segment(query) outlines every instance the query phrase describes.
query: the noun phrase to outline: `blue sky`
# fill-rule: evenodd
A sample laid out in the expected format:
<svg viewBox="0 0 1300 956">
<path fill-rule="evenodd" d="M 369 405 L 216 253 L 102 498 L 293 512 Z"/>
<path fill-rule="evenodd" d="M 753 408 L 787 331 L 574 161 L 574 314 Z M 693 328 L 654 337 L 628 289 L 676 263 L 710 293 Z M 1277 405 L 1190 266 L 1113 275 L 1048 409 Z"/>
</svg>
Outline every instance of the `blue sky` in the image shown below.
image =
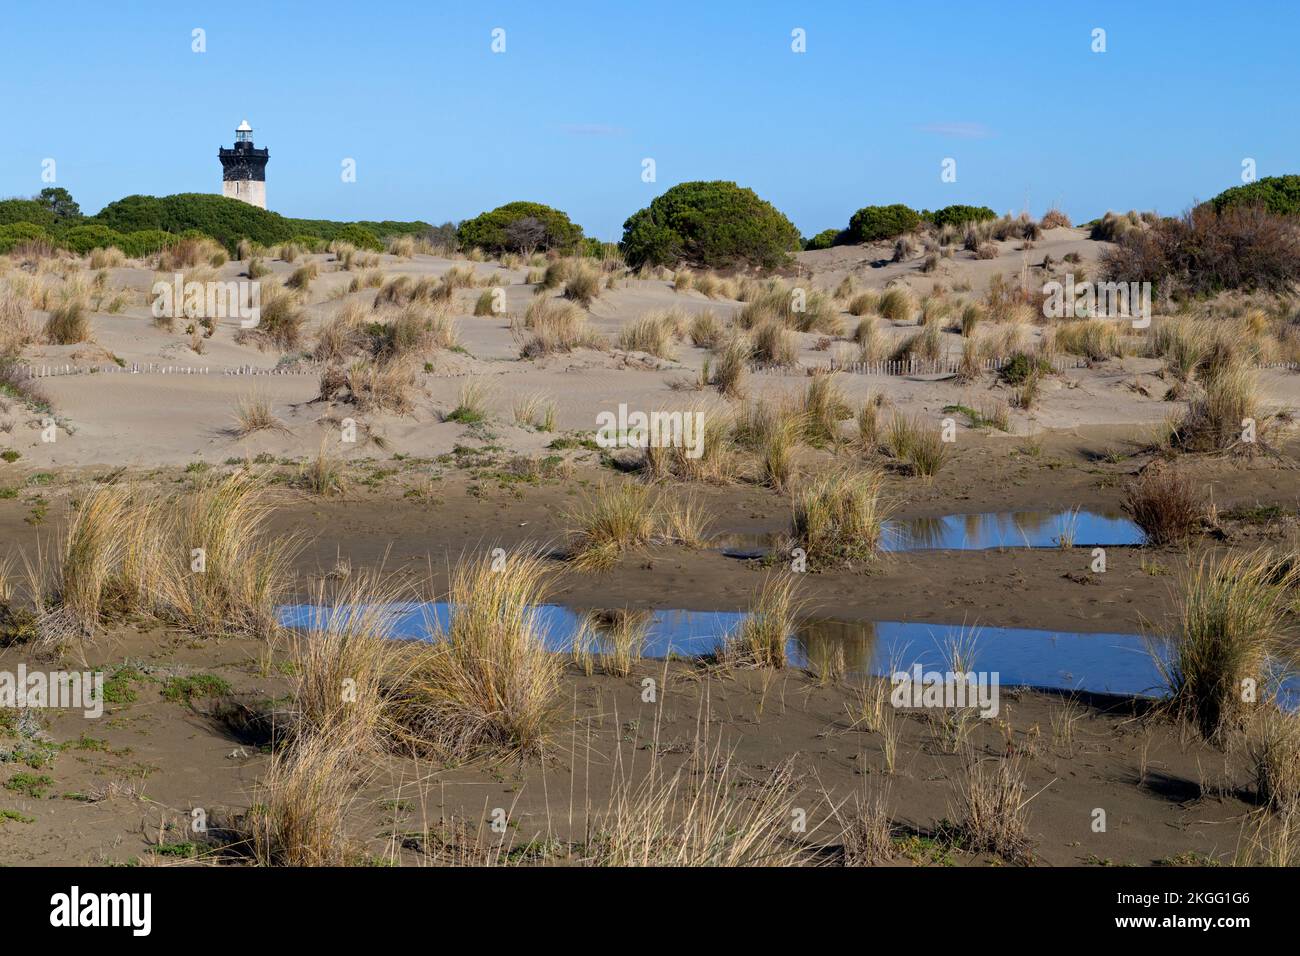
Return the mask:
<svg viewBox="0 0 1300 956">
<path fill-rule="evenodd" d="M 58 181 L 90 212 L 125 194 L 220 190 L 217 150 L 246 116 L 271 155 L 267 176 L 268 206 L 287 215 L 318 218 L 457 220 L 514 199 L 536 200 L 564 209 L 591 234 L 616 240 L 626 217 L 676 182 L 729 178 L 754 189 L 788 215 L 805 235 L 844 224 L 860 205 L 901 201 L 918 208 L 965 202 L 1038 214 L 1055 203 L 1078 220 L 1133 207 L 1172 214 L 1241 181 L 1242 159 L 1254 158 L 1260 176 L 1300 171 L 1295 62 L 1300 6 L 1267 0 L 1243 8 L 1194 0 L 1109 3 L 1037 2 L 693 2 L 448 3 L 444 2 L 83 3 L 6 2 L 0 44 L 0 95 L 7 125 L 0 153 L 0 196 L 31 195 L 41 188 L 42 159 L 55 158 Z M 943 159 L 956 159 L 957 182 L 940 182 Z M 791 52 L 793 29 L 806 30 L 807 53 Z M 356 159 L 357 182 L 340 180 L 343 159 Z M 1091 52 L 1093 28 L 1106 30 L 1106 53 Z M 207 53 L 190 50 L 195 27 L 206 30 Z M 642 182 L 642 159 L 655 159 L 657 182 Z M 492 53 L 492 29 L 505 29 L 506 52 Z"/>
</svg>

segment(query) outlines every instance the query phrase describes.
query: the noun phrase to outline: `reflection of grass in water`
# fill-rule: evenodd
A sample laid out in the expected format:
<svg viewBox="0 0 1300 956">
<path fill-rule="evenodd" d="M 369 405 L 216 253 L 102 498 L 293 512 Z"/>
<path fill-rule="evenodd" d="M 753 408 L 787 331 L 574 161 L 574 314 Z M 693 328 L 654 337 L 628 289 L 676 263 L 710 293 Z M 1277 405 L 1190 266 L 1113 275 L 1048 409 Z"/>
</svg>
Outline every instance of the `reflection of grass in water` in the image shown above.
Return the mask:
<svg viewBox="0 0 1300 956">
<path fill-rule="evenodd" d="M 902 550 L 939 548 L 945 543 L 947 531 L 947 520 L 943 517 L 924 517 L 889 523 L 886 531 Z"/>
<path fill-rule="evenodd" d="M 1073 547 L 1076 537 L 1080 511 L 1076 508 L 1068 510 L 1057 517 L 1057 531 L 1054 539 L 1058 547 L 1062 549 L 1068 549 Z"/>
<path fill-rule="evenodd" d="M 824 620 L 809 620 L 797 627 L 794 636 L 798 657 L 814 665 L 833 660 L 837 650 L 842 654 L 843 667 L 852 672 L 865 673 L 870 672 L 878 640 L 875 622 L 855 622 Z"/>
</svg>

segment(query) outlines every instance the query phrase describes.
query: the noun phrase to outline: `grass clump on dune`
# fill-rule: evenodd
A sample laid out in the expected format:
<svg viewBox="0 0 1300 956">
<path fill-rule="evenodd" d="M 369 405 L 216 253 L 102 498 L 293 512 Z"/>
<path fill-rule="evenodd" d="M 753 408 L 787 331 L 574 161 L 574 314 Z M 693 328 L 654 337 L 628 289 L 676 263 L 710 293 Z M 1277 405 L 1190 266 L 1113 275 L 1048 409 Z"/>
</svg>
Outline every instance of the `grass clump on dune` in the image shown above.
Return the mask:
<svg viewBox="0 0 1300 956">
<path fill-rule="evenodd" d="M 396 623 L 394 610 L 403 597 L 396 585 L 369 571 L 350 579 L 332 591 L 318 585 L 311 601 L 314 611 L 304 627 L 292 633 L 290 648 L 294 666 L 291 680 L 294 697 L 292 733 L 299 738 L 313 734 L 349 736 L 357 747 L 366 748 L 376 744 L 386 731 L 388 689 L 384 686 Z"/>
<path fill-rule="evenodd" d="M 88 294 L 84 287 L 78 282 L 71 282 L 61 292 L 59 301 L 51 311 L 45 324 L 44 333 L 48 342 L 55 345 L 68 345 L 88 342 L 91 336 L 91 328 Z"/>
<path fill-rule="evenodd" d="M 693 316 L 688 329 L 688 335 L 692 344 L 696 347 L 714 349 L 721 343 L 723 335 L 723 327 L 712 310 L 707 309 Z"/>
<path fill-rule="evenodd" d="M 947 445 L 943 441 L 939 430 L 920 418 L 909 418 L 895 412 L 882 435 L 881 448 L 887 455 L 895 460 L 910 474 L 921 477 L 932 477 L 938 473 L 947 460 Z"/>
<path fill-rule="evenodd" d="M 275 750 L 257 789 L 253 807 L 240 818 L 233 831 L 243 838 L 237 848 L 248 854 L 255 865 L 271 867 L 318 867 L 357 864 L 363 856 L 348 840 L 346 826 L 354 799 L 352 763 L 356 756 L 350 740 L 346 737 L 314 735 L 289 747 Z"/>
<path fill-rule="evenodd" d="M 670 317 L 662 313 L 652 312 L 643 316 L 624 328 L 620 334 L 619 347 L 626 351 L 638 351 L 669 360 L 674 359 L 676 353 L 673 338 L 673 329 Z"/>
<path fill-rule="evenodd" d="M 783 367 L 798 365 L 799 342 L 796 336 L 778 322 L 772 319 L 753 327 L 750 338 L 753 346 L 753 358 L 757 361 Z"/>
<path fill-rule="evenodd" d="M 291 562 L 300 544 L 294 535 L 271 538 L 265 531 L 271 508 L 261 481 L 245 472 L 240 472 L 171 499 L 159 500 L 117 485 L 100 487 L 85 497 L 72 517 L 60 547 L 50 559 L 38 562 L 31 572 L 42 643 L 53 644 L 72 637 L 92 636 L 107 622 L 128 615 L 146 615 L 208 636 L 235 634 L 265 637 L 277 631 L 275 608 L 285 593 Z"/>
<path fill-rule="evenodd" d="M 729 664 L 758 667 L 783 668 L 788 663 L 787 644 L 794 631 L 798 609 L 796 597 L 797 579 L 792 573 L 774 577 L 770 576 L 757 586 L 749 611 L 732 633 L 727 638 L 721 657 Z"/>
<path fill-rule="evenodd" d="M 882 538 L 886 509 L 880 497 L 884 477 L 877 470 L 822 474 L 794 491 L 792 503 L 792 534 L 797 544 L 805 550 L 810 564 L 823 566 L 872 558 L 877 554 Z"/>
<path fill-rule="evenodd" d="M 803 396 L 800 408 L 805 440 L 814 445 L 825 443 L 836 444 L 841 440 L 840 423 L 852 417 L 852 411 L 838 385 L 836 372 L 813 375 Z"/>
<path fill-rule="evenodd" d="M 740 787 L 739 773 L 729 756 L 700 744 L 681 767 L 669 776 L 656 758 L 649 772 L 636 778 L 626 775 L 616 781 L 609 809 L 596 818 L 588 848 L 592 865 L 625 867 L 740 866 L 793 866 L 802 863 L 802 851 L 789 837 L 796 787 L 792 760 L 781 763 L 763 779 Z"/>
<path fill-rule="evenodd" d="M 1248 454 L 1263 447 L 1266 428 L 1271 422 L 1262 409 L 1257 374 L 1242 364 L 1233 363 L 1207 373 L 1203 390 L 1189 401 L 1188 410 L 1171 435 L 1169 444 L 1180 450 L 1192 452 L 1228 452 Z"/>
<path fill-rule="evenodd" d="M 580 262 L 575 264 L 568 272 L 564 282 L 564 297 L 578 303 L 584 307 L 588 307 L 601 294 L 601 272 L 597 267 Z"/>
<path fill-rule="evenodd" d="M 697 408 L 682 411 L 682 441 L 656 445 L 647 444 L 642 450 L 641 469 L 652 480 L 672 478 L 683 481 L 699 481 L 720 484 L 730 483 L 736 476 L 736 457 L 731 439 L 729 422 L 715 412 Z"/>
<path fill-rule="evenodd" d="M 297 482 L 298 486 L 313 494 L 327 496 L 346 493 L 347 481 L 344 471 L 344 463 L 341 459 L 330 454 L 326 442 L 322 441 L 317 456 L 301 466 Z"/>
<path fill-rule="evenodd" d="M 745 392 L 750 359 L 753 353 L 753 344 L 743 332 L 736 331 L 718 343 L 714 350 L 709 383 L 715 387 L 720 395 L 729 398 L 741 398 Z"/>
<path fill-rule="evenodd" d="M 242 437 L 264 430 L 286 432 L 286 426 L 274 415 L 270 399 L 263 395 L 251 393 L 241 397 L 237 403 L 234 415 L 235 421 L 232 429 L 235 436 Z"/>
<path fill-rule="evenodd" d="M 585 313 L 578 307 L 567 301 L 549 298 L 537 298 L 528 307 L 521 323 L 516 323 L 516 334 L 525 340 L 521 346 L 521 358 L 532 358 L 562 352 L 570 352 L 578 348 L 601 349 L 605 343 L 589 329 Z"/>
<path fill-rule="evenodd" d="M 162 589 L 170 619 L 203 635 L 233 634 L 266 637 L 277 630 L 275 609 L 287 589 L 292 559 L 301 546 L 297 535 L 270 536 L 267 528 L 273 509 L 262 481 L 247 472 L 236 472 L 227 478 L 209 483 L 180 499 L 172 513 L 173 558 Z M 202 572 L 193 571 L 201 552 Z"/>
<path fill-rule="evenodd" d="M 1028 830 L 1028 819 L 1024 768 L 1017 756 L 997 758 L 971 759 L 957 787 L 954 815 L 966 850 L 973 852 L 990 852 L 1011 862 L 1027 861 L 1032 846 Z"/>
<path fill-rule="evenodd" d="M 1292 590 L 1300 580 L 1300 561 L 1280 562 L 1262 550 L 1245 554 L 1205 555 L 1190 568 L 1184 579 L 1184 597 L 1165 642 L 1152 645 L 1152 654 L 1169 693 L 1168 706 L 1173 715 L 1198 729 L 1207 740 L 1222 740 L 1229 731 L 1242 727 L 1253 699 L 1265 700 L 1270 658 L 1280 649 Z"/>
<path fill-rule="evenodd" d="M 613 565 L 625 551 L 649 543 L 656 528 L 657 498 L 645 485 L 629 482 L 616 484 L 602 484 L 589 497 L 565 517 L 577 526 L 571 533 L 570 559 L 579 567 L 603 570 Z"/>
<path fill-rule="evenodd" d="M 1273 810 L 1285 813 L 1293 813 L 1300 808 L 1300 718 L 1295 713 L 1269 708 L 1257 723 L 1253 737 L 1248 743 L 1247 750 L 1254 769 L 1257 799 L 1260 804 Z"/>
<path fill-rule="evenodd" d="M 544 559 L 534 552 L 515 552 L 500 564 L 490 555 L 462 560 L 452 567 L 448 597 L 450 619 L 446 630 L 435 634 L 432 643 L 409 650 L 409 658 L 394 681 L 392 711 L 398 736 L 416 750 L 461 757 L 490 750 L 533 755 L 541 750 L 563 667 L 563 658 L 546 650 L 539 611 L 548 583 Z"/>
</svg>

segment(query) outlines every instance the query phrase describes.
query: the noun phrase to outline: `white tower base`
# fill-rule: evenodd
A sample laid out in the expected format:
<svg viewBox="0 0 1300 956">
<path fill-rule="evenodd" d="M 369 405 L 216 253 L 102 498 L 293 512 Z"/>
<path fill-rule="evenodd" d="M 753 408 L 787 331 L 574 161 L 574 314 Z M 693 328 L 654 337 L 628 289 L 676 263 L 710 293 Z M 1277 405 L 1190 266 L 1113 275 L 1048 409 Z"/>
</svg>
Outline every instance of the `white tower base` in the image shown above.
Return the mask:
<svg viewBox="0 0 1300 956">
<path fill-rule="evenodd" d="M 223 180 L 223 195 L 229 198 L 233 198 L 266 210 L 265 182 L 253 180 Z"/>
</svg>

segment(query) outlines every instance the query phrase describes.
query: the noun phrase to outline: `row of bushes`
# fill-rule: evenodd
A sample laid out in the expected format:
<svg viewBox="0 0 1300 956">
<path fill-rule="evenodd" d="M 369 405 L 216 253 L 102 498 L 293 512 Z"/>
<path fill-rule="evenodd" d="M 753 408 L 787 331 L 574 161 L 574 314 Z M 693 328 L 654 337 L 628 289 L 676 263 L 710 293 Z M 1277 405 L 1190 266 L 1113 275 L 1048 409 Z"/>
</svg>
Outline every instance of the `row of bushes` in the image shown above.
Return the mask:
<svg viewBox="0 0 1300 956">
<path fill-rule="evenodd" d="M 302 237 L 310 237 L 326 242 L 341 240 L 366 249 L 380 251 L 383 247 L 380 237 L 401 234 L 418 235 L 434 228 L 423 222 L 364 222 L 350 223 L 289 218 L 234 199 L 210 194 L 185 193 L 162 197 L 132 195 L 109 204 L 89 221 L 124 234 L 153 229 L 175 234 L 194 230 L 212 238 L 232 251 L 242 238 L 264 245 L 274 245 Z"/>
<path fill-rule="evenodd" d="M 997 213 L 989 207 L 954 204 L 934 211 L 926 210 L 916 211 L 902 203 L 882 206 L 866 206 L 854 213 L 847 228 L 823 230 L 804 244 L 805 249 L 824 249 L 834 246 L 894 239 L 914 231 L 924 222 L 936 227 L 951 226 L 955 227 L 997 218 Z"/>
<path fill-rule="evenodd" d="M 459 224 L 436 227 L 424 222 L 341 222 L 289 218 L 222 196 L 189 193 L 163 197 L 135 195 L 111 203 L 93 217 L 84 217 L 66 190 L 50 188 L 33 199 L 0 200 L 0 252 L 26 241 L 41 240 L 82 254 L 97 246 L 115 245 L 132 258 L 156 252 L 175 237 L 191 234 L 211 237 L 233 251 L 242 238 L 268 246 L 293 240 L 311 249 L 339 239 L 364 249 L 382 251 L 384 237 L 418 235 L 443 248 L 474 247 L 492 254 L 549 251 L 603 257 L 612 247 L 587 236 L 564 212 L 536 202 L 510 202 Z M 793 251 L 894 239 L 928 224 L 936 228 L 959 227 L 998 218 L 990 207 L 960 204 L 919 212 L 903 204 L 864 207 L 855 212 L 844 230 L 825 230 L 804 243 L 791 220 L 751 190 L 726 181 L 699 181 L 677 184 L 626 220 L 619 250 L 630 266 L 690 264 L 708 269 L 738 266 L 778 267 L 787 263 Z M 1296 273 L 1293 215 L 1300 214 L 1300 176 L 1282 176 L 1230 189 L 1181 219 L 1158 220 L 1153 227 L 1095 237 L 1121 242 L 1108 258 L 1112 271 L 1133 282 L 1147 279 L 1197 294 L 1225 288 L 1278 288 Z"/>
</svg>

